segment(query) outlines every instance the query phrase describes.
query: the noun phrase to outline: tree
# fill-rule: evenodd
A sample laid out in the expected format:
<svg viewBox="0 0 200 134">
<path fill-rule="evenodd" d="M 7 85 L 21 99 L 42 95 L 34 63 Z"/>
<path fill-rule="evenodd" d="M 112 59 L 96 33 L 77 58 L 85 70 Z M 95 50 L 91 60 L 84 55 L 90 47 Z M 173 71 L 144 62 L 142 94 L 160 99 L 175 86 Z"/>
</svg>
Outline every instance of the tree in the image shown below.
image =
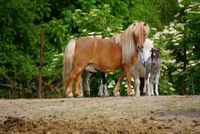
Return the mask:
<svg viewBox="0 0 200 134">
<path fill-rule="evenodd" d="M 198 43 L 199 41 L 199 34 L 200 30 L 198 28 L 200 23 L 199 21 L 200 17 L 199 13 L 200 9 L 199 7 L 200 3 L 196 1 L 181 1 L 183 2 L 179 2 L 179 7 L 180 5 L 179 12 L 174 16 L 176 17 L 174 21 L 170 23 L 170 25 L 165 27 L 164 31 L 158 34 L 163 38 L 163 42 L 166 46 L 165 50 L 166 49 L 168 50 L 170 55 L 169 60 L 170 61 L 166 63 L 169 73 L 169 80 L 172 84 L 175 89 L 177 94 L 199 94 L 199 88 L 198 90 L 199 83 L 199 74 L 197 69 L 199 68 L 199 54 L 197 54 L 197 51 L 199 51 Z"/>
<path fill-rule="evenodd" d="M 199 67 L 198 59 L 200 55 L 198 41 L 199 43 L 199 16 L 197 15 L 199 2 L 194 0 L 193 1 L 185 0 L 178 4 L 176 0 L 163 0 L 161 1 L 153 0 L 90 0 L 86 1 L 82 0 L 75 1 L 71 0 L 66 1 L 46 0 L 1 0 L 0 3 L 0 52 L 0 93 L 2 97 L 10 98 L 27 97 L 36 97 L 36 92 L 39 76 L 38 72 L 39 62 L 39 52 L 40 48 L 39 43 L 41 29 L 44 30 L 44 53 L 43 76 L 44 97 L 57 97 L 62 95 L 62 64 L 64 48 L 69 40 L 78 38 L 84 36 L 111 37 L 120 32 L 134 21 L 145 21 L 151 26 L 150 38 L 155 39 L 155 46 L 161 48 L 163 60 L 160 87 L 162 94 L 175 94 L 175 90 L 179 95 L 183 90 L 183 94 L 191 94 L 190 88 L 192 87 L 195 94 L 200 94 L 197 90 L 198 84 L 199 73 L 195 73 Z M 120 69 L 116 72 L 108 75 L 108 83 L 114 84 L 117 80 Z M 92 78 L 91 89 L 98 89 L 99 77 L 96 73 Z M 175 36 L 180 36 L 178 40 L 173 41 L 173 34 L 167 34 L 163 28 L 169 31 L 171 27 L 179 32 Z M 182 80 L 185 83 L 184 90 L 180 89 L 181 83 L 181 78 L 187 78 Z M 162 38 L 156 39 L 156 37 L 163 29 Z M 180 15 L 176 17 L 174 22 L 174 16 L 178 11 Z M 191 8 L 192 13 L 184 11 Z M 175 61 L 179 64 L 171 64 L 172 61 Z M 110 92 L 114 88 L 110 86 Z M 169 25 L 166 29 L 164 25 Z M 181 68 L 181 74 L 178 72 Z M 191 2 L 193 6 L 190 8 Z M 173 78 L 170 74 L 174 74 Z M 184 5 L 184 7 L 177 6 Z M 122 89 L 125 89 L 123 85 Z"/>
</svg>

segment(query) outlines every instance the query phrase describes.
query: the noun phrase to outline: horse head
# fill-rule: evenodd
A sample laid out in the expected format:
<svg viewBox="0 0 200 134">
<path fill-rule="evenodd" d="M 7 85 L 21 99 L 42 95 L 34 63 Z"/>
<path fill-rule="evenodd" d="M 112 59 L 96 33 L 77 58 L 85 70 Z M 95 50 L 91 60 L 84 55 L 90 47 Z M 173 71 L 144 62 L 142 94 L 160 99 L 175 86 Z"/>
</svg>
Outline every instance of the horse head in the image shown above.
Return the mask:
<svg viewBox="0 0 200 134">
<path fill-rule="evenodd" d="M 154 48 L 152 48 L 151 51 L 151 57 L 152 65 L 153 65 L 157 64 L 160 60 L 160 49 Z"/>
<path fill-rule="evenodd" d="M 139 51 L 143 49 L 143 47 L 145 40 L 147 37 L 149 30 L 149 26 L 144 22 L 136 22 L 131 25 L 133 25 L 132 28 L 132 33 L 135 45 L 136 45 L 136 50 Z"/>
<path fill-rule="evenodd" d="M 130 63 L 132 57 L 135 53 L 137 51 L 141 51 L 143 48 L 144 43 L 149 31 L 149 26 L 144 22 L 136 22 L 132 24 L 124 31 L 124 32 L 116 37 L 116 43 L 120 45 L 122 48 L 122 63 Z"/>
</svg>

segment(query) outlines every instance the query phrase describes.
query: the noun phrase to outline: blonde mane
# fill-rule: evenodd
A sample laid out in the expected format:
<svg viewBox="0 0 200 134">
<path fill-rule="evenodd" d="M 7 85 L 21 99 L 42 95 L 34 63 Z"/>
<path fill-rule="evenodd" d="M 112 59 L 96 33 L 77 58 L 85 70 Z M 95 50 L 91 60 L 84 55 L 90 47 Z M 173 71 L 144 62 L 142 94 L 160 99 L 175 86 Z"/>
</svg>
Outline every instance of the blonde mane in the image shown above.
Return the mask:
<svg viewBox="0 0 200 134">
<path fill-rule="evenodd" d="M 134 54 L 136 50 L 136 45 L 134 41 L 133 31 L 138 30 L 136 26 L 136 25 L 141 22 L 138 22 L 131 24 L 124 32 L 120 34 L 115 37 L 116 44 L 118 44 L 122 49 L 122 64 L 125 63 L 130 63 L 131 61 L 131 59 Z M 147 24 L 145 25 L 144 26 L 144 30 L 146 33 L 147 34 L 149 30 L 149 28 Z M 142 25 L 144 24 L 143 22 Z"/>
</svg>

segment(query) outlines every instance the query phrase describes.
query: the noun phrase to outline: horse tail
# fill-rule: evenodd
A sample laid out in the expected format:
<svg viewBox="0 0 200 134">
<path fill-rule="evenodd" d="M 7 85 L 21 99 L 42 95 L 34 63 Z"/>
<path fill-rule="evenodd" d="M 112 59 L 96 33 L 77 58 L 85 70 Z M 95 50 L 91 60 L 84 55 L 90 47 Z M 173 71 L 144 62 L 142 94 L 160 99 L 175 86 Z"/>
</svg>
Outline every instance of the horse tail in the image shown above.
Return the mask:
<svg viewBox="0 0 200 134">
<path fill-rule="evenodd" d="M 65 48 L 64 54 L 63 65 L 63 85 L 64 93 L 66 93 L 67 83 L 67 81 L 69 74 L 71 71 L 73 67 L 74 54 L 76 42 L 77 41 L 73 40 L 69 42 Z"/>
</svg>

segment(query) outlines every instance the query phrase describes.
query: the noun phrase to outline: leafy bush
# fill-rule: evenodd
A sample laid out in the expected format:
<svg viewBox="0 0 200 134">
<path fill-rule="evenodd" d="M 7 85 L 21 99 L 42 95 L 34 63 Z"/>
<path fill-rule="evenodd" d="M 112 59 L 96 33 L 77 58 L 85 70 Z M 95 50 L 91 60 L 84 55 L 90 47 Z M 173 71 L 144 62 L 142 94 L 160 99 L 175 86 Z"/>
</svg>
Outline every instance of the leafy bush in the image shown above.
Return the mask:
<svg viewBox="0 0 200 134">
<path fill-rule="evenodd" d="M 39 73 L 38 69 L 40 62 L 40 32 L 44 30 L 43 88 L 43 97 L 58 97 L 62 96 L 62 62 L 64 49 L 68 41 L 72 39 L 76 39 L 82 36 L 92 36 L 105 38 L 114 36 L 116 34 L 121 32 L 135 20 L 145 21 L 150 25 L 151 29 L 149 37 L 154 40 L 156 47 L 161 48 L 162 58 L 162 65 L 161 78 L 159 86 L 161 94 L 169 95 L 174 94 L 199 94 L 199 64 L 199 25 L 199 1 L 195 0 L 192 1 L 184 0 L 180 2 L 175 0 L 165 0 L 161 1 L 153 0 L 146 0 L 145 2 L 140 0 L 90 0 L 86 1 L 82 0 L 75 1 L 37 0 L 0 0 L 0 45 L 0 95 L 4 98 L 36 97 L 37 93 Z M 120 71 L 120 70 L 108 75 L 109 89 L 111 94 L 113 86 L 117 81 Z M 94 97 L 100 82 L 98 74 L 94 74 L 91 80 L 91 87 L 94 91 Z M 126 83 L 123 83 L 121 95 L 126 94 L 125 87 Z"/>
</svg>

